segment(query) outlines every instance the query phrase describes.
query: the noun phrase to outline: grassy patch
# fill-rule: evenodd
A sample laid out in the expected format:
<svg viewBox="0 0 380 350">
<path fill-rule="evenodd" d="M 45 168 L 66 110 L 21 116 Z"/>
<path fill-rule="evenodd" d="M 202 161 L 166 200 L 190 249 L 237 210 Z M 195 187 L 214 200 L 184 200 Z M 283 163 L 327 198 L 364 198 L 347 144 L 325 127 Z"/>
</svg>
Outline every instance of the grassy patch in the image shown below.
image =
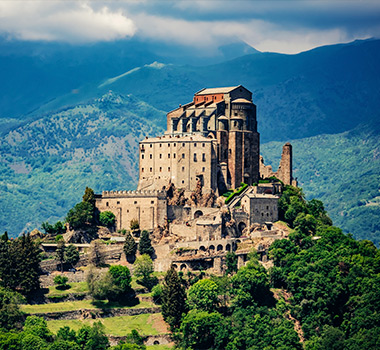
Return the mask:
<svg viewBox="0 0 380 350">
<path fill-rule="evenodd" d="M 147 350 L 170 350 L 174 348 L 174 346 L 164 345 L 149 345 L 151 346 L 147 346 Z"/>
<path fill-rule="evenodd" d="M 88 287 L 86 282 L 74 282 L 72 283 L 68 283 L 71 287 L 70 289 L 64 290 L 60 290 L 55 287 L 57 286 L 49 286 L 49 291 L 47 295 L 47 297 L 51 297 L 64 294 L 65 296 L 69 293 L 79 293 L 84 294 L 88 292 Z"/>
<path fill-rule="evenodd" d="M 156 305 L 151 302 L 143 301 L 136 305 L 131 307 L 125 306 L 121 306 L 117 303 L 109 303 L 105 301 L 98 301 L 94 302 L 91 300 L 83 300 L 79 301 L 70 301 L 64 302 L 43 304 L 33 305 L 22 305 L 20 309 L 24 312 L 32 314 L 40 313 L 59 312 L 71 311 L 81 309 L 96 309 L 119 308 L 134 308 L 132 309 L 140 308 L 153 307 Z"/>
<path fill-rule="evenodd" d="M 129 333 L 135 328 L 141 335 L 156 335 L 161 333 L 155 325 L 157 323 L 162 322 L 162 314 L 141 314 L 143 315 L 127 316 L 120 316 L 100 319 L 70 320 L 55 320 L 47 322 L 50 330 L 55 334 L 62 326 L 68 326 L 76 331 L 86 324 L 91 325 L 95 322 L 100 321 L 105 327 L 106 334 L 118 336 L 123 336 Z"/>
</svg>

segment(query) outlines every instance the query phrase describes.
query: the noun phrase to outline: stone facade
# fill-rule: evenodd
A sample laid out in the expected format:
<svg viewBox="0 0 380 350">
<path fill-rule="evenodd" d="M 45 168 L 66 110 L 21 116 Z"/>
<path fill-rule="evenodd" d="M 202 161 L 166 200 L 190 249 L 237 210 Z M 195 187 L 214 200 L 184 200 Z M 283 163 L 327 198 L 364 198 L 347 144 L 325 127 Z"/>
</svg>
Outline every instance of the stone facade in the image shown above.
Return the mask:
<svg viewBox="0 0 380 350">
<path fill-rule="evenodd" d="M 259 180 L 259 135 L 257 131 L 256 108 L 252 101 L 252 93 L 241 86 L 224 88 L 204 89 L 195 94 L 193 101 L 177 108 L 167 114 L 167 130 L 164 137 L 146 139 L 140 142 L 140 178 L 138 189 L 161 189 L 170 181 L 178 188 L 183 188 L 188 191 L 193 190 L 198 177 L 202 181 L 205 191 L 223 191 L 227 188 L 238 188 L 242 181 L 251 185 Z"/>
<path fill-rule="evenodd" d="M 284 145 L 279 169 L 276 173 L 259 158 L 259 134 L 257 130 L 256 107 L 252 102 L 252 93 L 240 85 L 236 87 L 204 89 L 194 94 L 193 101 L 172 111 L 167 114 L 167 131 L 160 137 L 146 138 L 139 143 L 139 182 L 137 191 L 106 191 L 96 197 L 96 208 L 100 211 L 111 211 L 116 217 L 116 229 L 129 229 L 131 220 L 137 220 L 141 230 L 149 230 L 155 250 L 154 266 L 156 271 L 166 271 L 173 262 L 179 269 L 213 268 L 217 272 L 222 272 L 226 252 L 237 250 L 241 241 L 267 236 L 276 239 L 283 237 L 279 230 L 271 230 L 272 223 L 278 220 L 278 200 L 282 189 L 281 182 L 259 183 L 260 178 L 278 177 L 285 184 L 297 184 L 292 176 L 292 146 L 288 144 Z M 227 189 L 240 187 L 242 181 L 250 186 L 241 188 L 227 204 L 225 197 L 216 198 L 214 193 L 221 194 Z M 239 252 L 239 263 L 243 264 L 249 251 Z"/>
<path fill-rule="evenodd" d="M 138 220 L 141 229 L 152 230 L 159 225 L 162 226 L 165 224 L 165 219 L 167 215 L 167 200 L 165 191 L 105 191 L 100 195 L 95 195 L 96 201 L 95 205 L 100 212 L 105 211 L 110 211 L 116 216 L 116 229 L 129 229 L 131 220 Z"/>
</svg>

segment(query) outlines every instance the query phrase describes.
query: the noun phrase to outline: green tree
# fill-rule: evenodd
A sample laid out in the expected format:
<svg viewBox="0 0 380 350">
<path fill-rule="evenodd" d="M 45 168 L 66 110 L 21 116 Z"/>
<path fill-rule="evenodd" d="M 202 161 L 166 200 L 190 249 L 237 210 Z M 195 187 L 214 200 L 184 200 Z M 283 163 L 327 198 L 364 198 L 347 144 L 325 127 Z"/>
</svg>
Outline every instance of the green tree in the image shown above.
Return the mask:
<svg viewBox="0 0 380 350">
<path fill-rule="evenodd" d="M 56 252 L 55 252 L 57 260 L 60 262 L 61 268 L 61 272 L 63 272 L 63 265 L 65 261 L 65 255 L 66 247 L 64 239 L 62 239 L 58 241 L 57 245 Z"/>
<path fill-rule="evenodd" d="M 300 213 L 299 213 L 294 221 L 294 227 L 299 230 L 303 233 L 308 235 L 313 234 L 315 234 L 317 226 L 317 221 L 314 216 L 310 214 Z"/>
<path fill-rule="evenodd" d="M 115 222 L 115 216 L 112 212 L 108 211 L 104 211 L 99 214 L 99 219 L 101 227 L 102 226 L 108 227 L 110 228 L 114 226 Z"/>
<path fill-rule="evenodd" d="M 226 274 L 231 274 L 237 271 L 237 255 L 234 253 L 236 252 L 228 252 L 226 255 L 226 264 L 227 268 L 226 270 Z"/>
<path fill-rule="evenodd" d="M 126 266 L 116 265 L 112 265 L 109 269 L 109 274 L 111 275 L 113 283 L 117 288 L 117 292 L 115 296 L 114 295 L 114 300 L 121 300 L 126 299 L 131 292 L 132 290 L 131 286 L 132 278 L 129 270 Z"/>
<path fill-rule="evenodd" d="M 139 223 L 137 219 L 132 219 L 130 222 L 130 228 L 132 231 L 139 230 Z"/>
<path fill-rule="evenodd" d="M 91 264 L 97 267 L 103 266 L 105 263 L 105 254 L 103 244 L 98 240 L 93 240 L 90 245 L 89 260 L 90 264 Z"/>
<path fill-rule="evenodd" d="M 165 321 L 169 324 L 172 331 L 179 328 L 181 321 L 182 316 L 186 311 L 186 293 L 184 288 L 180 281 L 180 280 L 174 266 L 171 266 L 165 276 L 163 284 L 162 299 L 162 314 Z"/>
<path fill-rule="evenodd" d="M 72 267 L 77 264 L 80 258 L 78 249 L 72 244 L 71 244 L 67 246 L 65 250 L 64 259 L 65 262 L 70 264 Z"/>
<path fill-rule="evenodd" d="M 0 287 L 0 328 L 9 330 L 14 329 L 21 328 L 22 318 L 23 313 L 20 310 L 19 305 L 25 300 L 19 293 Z"/>
<path fill-rule="evenodd" d="M 45 321 L 42 317 L 32 316 L 28 316 L 25 321 L 24 326 L 24 332 L 28 334 L 32 334 L 44 340 L 44 341 L 51 342 L 53 339 L 53 335 L 48 328 L 46 320 Z"/>
<path fill-rule="evenodd" d="M 138 257 L 134 263 L 134 274 L 136 277 L 141 278 L 141 281 L 139 281 L 142 285 L 146 287 L 147 287 L 150 291 L 153 286 L 153 285 L 157 283 L 157 279 L 156 278 L 152 278 L 151 275 L 154 271 L 153 261 L 152 260 L 149 255 L 145 254 L 144 254 L 139 257 Z"/>
<path fill-rule="evenodd" d="M 229 326 L 222 315 L 216 312 L 210 313 L 205 311 L 191 310 L 184 318 L 180 328 L 183 335 L 183 339 L 181 345 L 183 349 L 211 349 L 216 350 L 218 349 L 225 350 L 228 339 Z"/>
<path fill-rule="evenodd" d="M 203 279 L 194 284 L 188 291 L 187 298 L 187 303 L 190 309 L 197 309 L 210 312 L 214 311 L 219 306 L 218 295 L 218 285 L 214 281 L 207 279 Z"/>
<path fill-rule="evenodd" d="M 91 188 L 87 187 L 85 188 L 85 192 L 82 198 L 82 202 L 87 203 L 89 203 L 93 208 L 95 205 L 95 194 L 93 190 Z"/>
<path fill-rule="evenodd" d="M 86 279 L 88 286 L 89 290 L 89 294 L 96 300 L 103 300 L 107 299 L 110 300 L 114 300 L 115 296 L 119 294 L 119 288 L 115 285 L 111 275 L 108 271 L 100 271 L 92 268 L 88 271 Z"/>
<path fill-rule="evenodd" d="M 73 207 L 75 208 L 70 209 L 66 217 L 66 222 L 68 222 L 71 228 L 75 230 L 80 229 L 84 229 L 91 228 L 94 224 L 94 207 L 88 202 L 80 202 Z"/>
<path fill-rule="evenodd" d="M 62 275 L 58 275 L 54 277 L 54 284 L 58 285 L 57 286 L 56 288 L 62 290 L 70 288 L 70 287 L 71 286 L 67 285 L 68 279 L 68 277 Z"/>
<path fill-rule="evenodd" d="M 127 233 L 125 238 L 125 242 L 123 247 L 124 251 L 125 254 L 128 261 L 134 261 L 136 255 L 137 249 L 137 244 L 134 239 L 130 233 Z"/>
<path fill-rule="evenodd" d="M 139 251 L 141 255 L 146 254 L 152 257 L 154 253 L 154 248 L 152 247 L 151 240 L 149 236 L 149 232 L 144 230 L 145 231 L 142 231 L 141 237 L 139 243 Z"/>
<path fill-rule="evenodd" d="M 106 350 L 109 346 L 109 342 L 104 330 L 104 325 L 99 321 L 100 322 L 95 322 L 91 328 L 88 335 L 88 339 L 84 347 L 84 350 Z"/>
<path fill-rule="evenodd" d="M 2 286 L 18 291 L 25 295 L 28 295 L 39 288 L 40 256 L 40 252 L 38 244 L 32 240 L 29 234 L 23 234 L 22 236 L 12 241 L 6 241 L 0 240 L 0 281 Z"/>
<path fill-rule="evenodd" d="M 78 344 L 72 341 L 69 341 L 61 339 L 56 339 L 48 348 L 48 350 L 81 350 Z"/>
<path fill-rule="evenodd" d="M 62 327 L 57 331 L 56 338 L 59 339 L 71 342 L 77 342 L 77 339 L 76 332 L 68 327 L 69 326 L 65 326 L 63 327 Z"/>
</svg>

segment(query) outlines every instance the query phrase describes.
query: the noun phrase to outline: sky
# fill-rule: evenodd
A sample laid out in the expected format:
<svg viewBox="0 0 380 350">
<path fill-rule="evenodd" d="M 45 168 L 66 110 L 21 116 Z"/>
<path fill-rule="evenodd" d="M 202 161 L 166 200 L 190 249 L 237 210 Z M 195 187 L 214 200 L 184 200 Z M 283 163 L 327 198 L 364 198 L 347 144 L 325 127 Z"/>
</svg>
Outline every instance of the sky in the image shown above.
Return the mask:
<svg viewBox="0 0 380 350">
<path fill-rule="evenodd" d="M 176 0 L 157 1 L 151 0 L 106 1 L 30 0 L 0 0 L 0 34 L 10 40 L 65 42 L 77 44 L 135 38 L 141 40 L 185 45 L 194 49 L 207 51 L 214 50 L 219 46 L 238 41 L 243 41 L 260 51 L 269 51 L 293 54 L 319 46 L 375 37 L 380 38 L 380 0 L 320 0 L 316 1 L 304 0 L 287 1 L 253 0 L 238 1 L 228 0 Z"/>
</svg>

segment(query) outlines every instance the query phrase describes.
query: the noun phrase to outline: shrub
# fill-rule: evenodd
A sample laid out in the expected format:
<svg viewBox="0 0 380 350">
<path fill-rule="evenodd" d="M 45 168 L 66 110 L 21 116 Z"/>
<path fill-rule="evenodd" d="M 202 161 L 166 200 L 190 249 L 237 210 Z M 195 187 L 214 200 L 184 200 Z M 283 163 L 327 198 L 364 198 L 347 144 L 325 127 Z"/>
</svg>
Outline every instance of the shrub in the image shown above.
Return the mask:
<svg viewBox="0 0 380 350">
<path fill-rule="evenodd" d="M 115 223 L 115 216 L 112 212 L 108 211 L 103 211 L 105 212 L 101 212 L 99 216 L 99 219 L 101 226 L 109 227 L 113 227 Z"/>
</svg>

